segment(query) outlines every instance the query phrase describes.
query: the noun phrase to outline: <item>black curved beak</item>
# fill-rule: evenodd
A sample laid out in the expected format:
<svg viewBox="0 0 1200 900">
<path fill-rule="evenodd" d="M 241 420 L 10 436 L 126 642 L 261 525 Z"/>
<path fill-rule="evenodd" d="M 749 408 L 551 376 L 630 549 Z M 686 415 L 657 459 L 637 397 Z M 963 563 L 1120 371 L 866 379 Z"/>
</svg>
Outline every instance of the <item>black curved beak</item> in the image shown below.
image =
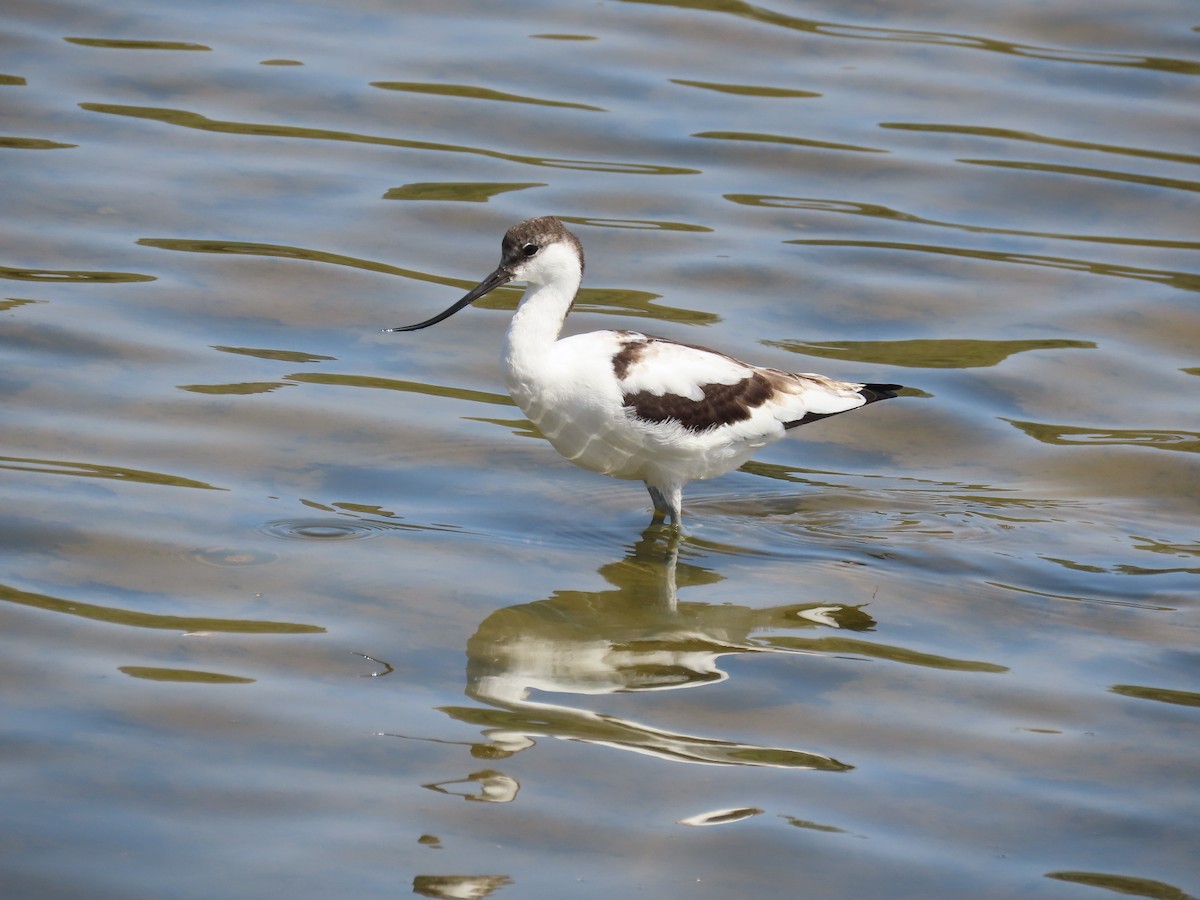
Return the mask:
<svg viewBox="0 0 1200 900">
<path fill-rule="evenodd" d="M 513 280 L 514 276 L 503 264 L 461 299 L 443 312 L 427 320 L 414 325 L 385 328 L 383 332 L 406 332 L 418 330 L 434 325 L 448 318 L 474 301 L 495 289 Z"/>
</svg>

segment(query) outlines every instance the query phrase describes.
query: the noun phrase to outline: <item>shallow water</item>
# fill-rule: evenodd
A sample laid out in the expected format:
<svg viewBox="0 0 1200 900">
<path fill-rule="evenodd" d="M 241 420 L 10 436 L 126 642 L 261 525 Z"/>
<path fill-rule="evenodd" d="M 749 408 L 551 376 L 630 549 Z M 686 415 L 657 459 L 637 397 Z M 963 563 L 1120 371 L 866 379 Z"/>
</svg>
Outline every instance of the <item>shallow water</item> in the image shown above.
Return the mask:
<svg viewBox="0 0 1200 900">
<path fill-rule="evenodd" d="M 4 435 L 0 447 L 0 701 L 3 719 L 0 885 L 7 897 L 426 896 L 1186 897 L 1200 895 L 1195 799 L 1200 712 L 1198 255 L 1195 22 L 1176 4 L 779 4 L 698 1 L 523 5 L 219 2 L 183 6 L 120 1 L 9 4 L 0 33 Z M 438 312 L 494 267 L 506 226 L 545 212 L 565 217 L 588 248 L 588 279 L 568 328 L 635 327 L 783 368 L 912 386 L 903 398 L 802 429 L 734 474 L 688 488 L 683 541 L 650 530 L 646 492 L 569 466 L 534 432 L 504 392 L 496 357 L 515 289 L 418 335 L 379 332 Z"/>
</svg>

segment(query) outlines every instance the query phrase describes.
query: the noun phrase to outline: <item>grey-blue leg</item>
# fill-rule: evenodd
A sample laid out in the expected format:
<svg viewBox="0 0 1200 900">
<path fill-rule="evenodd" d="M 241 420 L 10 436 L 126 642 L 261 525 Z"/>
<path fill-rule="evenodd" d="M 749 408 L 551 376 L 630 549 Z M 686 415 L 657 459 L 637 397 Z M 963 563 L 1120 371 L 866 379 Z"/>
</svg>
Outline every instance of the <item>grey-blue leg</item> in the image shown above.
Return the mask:
<svg viewBox="0 0 1200 900">
<path fill-rule="evenodd" d="M 665 517 L 668 523 L 678 528 L 681 524 L 681 500 L 682 490 L 680 486 L 669 486 L 664 490 L 647 482 L 646 486 L 655 508 L 654 520 L 657 521 Z"/>
</svg>

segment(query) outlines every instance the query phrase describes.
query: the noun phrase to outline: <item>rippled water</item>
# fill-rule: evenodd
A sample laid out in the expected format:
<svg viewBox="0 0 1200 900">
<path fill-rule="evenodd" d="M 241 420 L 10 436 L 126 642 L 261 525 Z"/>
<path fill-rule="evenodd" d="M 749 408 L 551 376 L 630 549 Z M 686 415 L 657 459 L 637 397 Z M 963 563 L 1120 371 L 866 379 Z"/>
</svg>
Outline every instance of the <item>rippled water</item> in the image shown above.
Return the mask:
<svg viewBox="0 0 1200 900">
<path fill-rule="evenodd" d="M 854 897 L 1200 896 L 1197 815 L 1200 356 L 1196 19 L 1180 4 L 774 4 L 705 0 L 498 4 L 16 2 L 0 24 L 2 440 L 0 444 L 0 699 L 3 721 L 0 887 L 7 896 Z M 588 276 L 569 328 L 635 327 L 783 368 L 912 386 L 904 398 L 804 429 L 732 475 L 688 488 L 683 541 L 650 530 L 646 492 L 569 466 L 540 439 L 504 393 L 496 357 L 515 289 L 419 335 L 379 332 L 438 312 L 494 267 L 506 226 L 548 212 L 568 220 L 588 250 Z"/>
</svg>

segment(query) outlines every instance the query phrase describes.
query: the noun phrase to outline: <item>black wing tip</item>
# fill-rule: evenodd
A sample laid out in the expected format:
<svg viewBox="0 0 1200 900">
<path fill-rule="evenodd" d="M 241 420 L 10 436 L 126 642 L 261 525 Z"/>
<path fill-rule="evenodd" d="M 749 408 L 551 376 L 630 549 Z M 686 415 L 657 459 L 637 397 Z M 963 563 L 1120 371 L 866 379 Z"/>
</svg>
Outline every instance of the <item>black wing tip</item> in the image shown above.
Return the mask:
<svg viewBox="0 0 1200 900">
<path fill-rule="evenodd" d="M 891 383 L 867 383 L 860 389 L 859 393 L 866 398 L 866 402 L 869 403 L 887 399 L 894 399 L 906 388 L 903 385 Z"/>
<path fill-rule="evenodd" d="M 858 392 L 865 398 L 865 405 L 882 400 L 893 399 L 899 396 L 899 392 L 905 390 L 905 386 L 891 383 L 868 383 L 862 385 Z M 784 423 L 785 429 L 790 429 L 836 415 L 840 415 L 842 413 L 829 413 L 825 414 L 813 413 L 808 413 L 802 418 Z M 848 412 L 853 410 L 845 410 L 842 412 Z M 857 409 L 862 407 L 853 407 Z"/>
</svg>

